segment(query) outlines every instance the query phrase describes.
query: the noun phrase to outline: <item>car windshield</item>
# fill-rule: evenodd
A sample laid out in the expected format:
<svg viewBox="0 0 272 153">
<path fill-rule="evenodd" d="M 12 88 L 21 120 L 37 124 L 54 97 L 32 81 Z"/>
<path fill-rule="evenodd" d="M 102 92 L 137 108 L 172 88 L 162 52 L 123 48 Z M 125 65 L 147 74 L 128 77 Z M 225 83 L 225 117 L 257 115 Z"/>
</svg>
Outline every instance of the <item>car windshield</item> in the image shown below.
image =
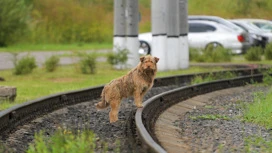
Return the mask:
<svg viewBox="0 0 272 153">
<path fill-rule="evenodd" d="M 271 32 L 272 28 L 272 24 L 268 22 L 252 22 L 253 24 L 263 30 L 270 30 Z"/>
</svg>

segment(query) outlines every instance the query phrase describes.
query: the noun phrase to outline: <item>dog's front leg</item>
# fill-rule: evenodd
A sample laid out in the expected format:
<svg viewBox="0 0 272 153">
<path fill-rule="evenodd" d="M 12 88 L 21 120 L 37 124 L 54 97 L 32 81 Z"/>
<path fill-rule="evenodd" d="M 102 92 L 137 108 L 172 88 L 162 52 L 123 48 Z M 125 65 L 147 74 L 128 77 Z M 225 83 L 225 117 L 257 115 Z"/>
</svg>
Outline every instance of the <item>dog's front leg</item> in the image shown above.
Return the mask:
<svg viewBox="0 0 272 153">
<path fill-rule="evenodd" d="M 141 91 L 140 90 L 136 90 L 134 93 L 134 97 L 135 105 L 139 108 L 143 107 L 142 103 L 143 97 L 141 94 Z"/>
</svg>

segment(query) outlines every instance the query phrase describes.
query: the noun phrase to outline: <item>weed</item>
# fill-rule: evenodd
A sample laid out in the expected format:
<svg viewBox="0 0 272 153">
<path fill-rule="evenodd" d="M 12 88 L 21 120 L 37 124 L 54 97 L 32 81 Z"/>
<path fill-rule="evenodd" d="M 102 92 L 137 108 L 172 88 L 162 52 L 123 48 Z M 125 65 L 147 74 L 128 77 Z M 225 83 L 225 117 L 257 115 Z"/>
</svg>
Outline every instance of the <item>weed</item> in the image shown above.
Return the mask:
<svg viewBox="0 0 272 153">
<path fill-rule="evenodd" d="M 95 140 L 96 142 L 95 134 L 91 131 L 86 130 L 84 131 L 80 131 L 74 132 L 70 130 L 64 129 L 59 129 L 49 138 L 43 134 L 45 133 L 41 131 L 40 132 L 35 134 L 34 143 L 30 145 L 27 151 L 27 153 L 55 153 L 59 152 L 66 153 L 66 152 L 73 153 L 90 153 L 95 152 Z"/>
<path fill-rule="evenodd" d="M 202 62 L 227 62 L 231 61 L 231 56 L 232 58 L 231 51 L 229 49 L 225 49 L 225 48 L 219 46 L 215 48 L 211 47 L 208 46 L 206 49 L 200 49 L 190 48 L 189 52 L 189 56 L 191 61 Z"/>
<path fill-rule="evenodd" d="M 269 71 L 264 72 L 263 76 L 264 74 L 263 79 L 263 84 L 268 85 L 272 85 L 272 78 L 271 73 L 272 75 L 272 69 L 267 70 Z"/>
<path fill-rule="evenodd" d="M 243 120 L 244 120 L 248 122 L 252 122 L 258 124 L 267 128 L 272 128 L 272 105 L 271 101 L 272 97 L 272 89 L 270 89 L 270 91 L 266 94 L 265 94 L 262 92 L 257 92 L 253 94 L 254 98 L 254 99 L 253 103 L 249 103 L 248 106 L 247 104 L 244 110 Z"/>
<path fill-rule="evenodd" d="M 79 65 L 80 63 L 80 67 L 81 73 L 86 74 L 95 74 L 96 70 L 96 59 L 97 55 L 94 53 L 79 53 L 79 57 L 81 58 Z"/>
<path fill-rule="evenodd" d="M 57 56 L 54 55 L 52 56 L 46 60 L 44 64 L 45 66 L 45 68 L 47 72 L 51 72 L 55 71 L 59 62 L 60 58 Z"/>
<path fill-rule="evenodd" d="M 227 71 L 229 72 L 224 72 L 216 74 L 210 73 L 206 76 L 196 76 L 191 80 L 191 84 L 196 84 L 205 82 L 209 82 L 210 81 L 222 79 L 233 78 L 238 75 L 235 75 L 237 74 Z"/>
<path fill-rule="evenodd" d="M 116 54 L 115 52 L 113 52 L 109 54 L 108 55 L 107 60 L 109 64 L 114 65 L 125 65 L 128 59 L 128 57 L 129 51 L 126 49 L 117 49 L 117 50 Z"/>
<path fill-rule="evenodd" d="M 265 59 L 268 60 L 272 60 L 272 43 L 268 43 L 270 44 L 267 44 L 264 50 Z"/>
<path fill-rule="evenodd" d="M 28 74 L 32 72 L 34 68 L 36 68 L 37 67 L 36 62 L 34 57 L 28 56 L 24 56 L 26 57 L 21 58 L 23 59 L 17 60 L 17 57 L 15 57 L 14 61 L 14 66 L 15 64 L 14 72 L 12 72 L 16 75 Z"/>
<path fill-rule="evenodd" d="M 194 116 L 190 116 L 191 119 L 196 120 L 200 119 L 203 120 L 214 120 L 219 119 L 226 120 L 230 120 L 230 118 L 226 116 L 222 115 L 214 114 L 216 115 L 212 114 L 206 114 L 204 115 Z"/>
<path fill-rule="evenodd" d="M 246 52 L 245 56 L 244 56 L 247 61 L 261 61 L 261 57 L 263 50 L 261 47 L 252 47 Z"/>
<path fill-rule="evenodd" d="M 249 152 L 247 153 L 252 152 L 271 152 L 272 148 L 272 141 L 270 140 L 265 140 L 264 138 L 257 136 L 249 136 L 251 137 L 246 137 L 244 140 L 245 145 L 244 152 Z M 258 148 L 257 150 L 253 148 Z"/>
</svg>

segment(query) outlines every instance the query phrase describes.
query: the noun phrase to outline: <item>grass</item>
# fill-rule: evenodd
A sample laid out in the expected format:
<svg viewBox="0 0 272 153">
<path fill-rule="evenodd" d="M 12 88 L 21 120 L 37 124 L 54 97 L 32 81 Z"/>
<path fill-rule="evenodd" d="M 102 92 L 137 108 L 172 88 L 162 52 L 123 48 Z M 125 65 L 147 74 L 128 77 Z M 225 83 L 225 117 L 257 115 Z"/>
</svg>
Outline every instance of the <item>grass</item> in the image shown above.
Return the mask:
<svg viewBox="0 0 272 153">
<path fill-rule="evenodd" d="M 272 105 L 271 101 L 272 97 L 272 89 L 271 88 L 267 95 L 266 95 L 262 92 L 258 92 L 254 93 L 254 102 L 247 105 L 245 105 L 243 119 L 244 121 L 255 123 L 265 127 L 269 129 L 270 128 L 271 130 L 272 126 Z"/>
<path fill-rule="evenodd" d="M 88 44 L 84 43 L 68 44 L 18 44 L 7 47 L 2 47 L 0 48 L 0 52 L 20 52 L 25 51 L 29 52 L 40 51 L 70 51 L 85 50 L 89 50 L 106 49 L 110 49 L 113 47 L 111 42 L 109 43 L 92 43 Z"/>
<path fill-rule="evenodd" d="M 40 132 L 35 134 L 34 141 L 34 143 L 30 145 L 27 151 L 25 152 L 30 153 L 63 153 L 67 152 L 72 153 L 94 153 L 95 151 L 95 145 L 96 139 L 95 135 L 92 131 L 86 130 L 84 131 L 74 132 L 70 130 L 64 129 L 60 129 L 55 132 L 54 133 L 51 137 L 45 136 L 45 135 L 41 130 Z"/>
<path fill-rule="evenodd" d="M 193 120 L 199 120 L 197 119 L 204 120 L 214 120 L 218 119 L 225 120 L 230 120 L 230 118 L 226 116 L 215 114 L 205 114 L 203 115 L 195 116 L 191 116 L 189 117 Z"/>
<path fill-rule="evenodd" d="M 13 86 L 17 87 L 17 96 L 15 102 L 10 102 L 6 101 L 0 103 L 0 110 L 6 109 L 15 105 L 18 104 L 41 97 L 57 93 L 85 88 L 102 85 L 107 83 L 113 79 L 121 76 L 126 74 L 130 70 L 114 70 L 109 63 L 97 63 L 97 69 L 95 74 L 84 74 L 80 73 L 79 65 L 75 64 L 76 65 L 62 66 L 58 67 L 56 71 L 48 73 L 44 68 L 36 68 L 31 74 L 23 75 L 13 75 L 12 70 L 8 70 L 0 71 L 1 77 L 5 78 L 6 81 L 0 83 L 0 85 L 9 86 Z M 172 71 L 158 72 L 157 77 L 192 73 L 222 70 L 222 68 L 218 67 L 210 68 L 192 67 L 188 69 Z"/>
</svg>

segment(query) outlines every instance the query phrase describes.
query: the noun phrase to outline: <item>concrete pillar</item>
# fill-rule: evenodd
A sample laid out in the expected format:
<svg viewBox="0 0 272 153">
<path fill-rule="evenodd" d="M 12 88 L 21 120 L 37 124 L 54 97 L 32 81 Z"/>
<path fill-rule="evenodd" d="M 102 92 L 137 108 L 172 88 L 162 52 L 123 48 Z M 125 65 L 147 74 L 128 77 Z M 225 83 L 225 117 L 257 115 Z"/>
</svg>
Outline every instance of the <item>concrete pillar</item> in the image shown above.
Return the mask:
<svg viewBox="0 0 272 153">
<path fill-rule="evenodd" d="M 158 70 L 165 71 L 163 70 L 167 70 L 166 59 L 166 37 L 167 39 L 166 32 L 166 22 L 167 24 L 166 17 L 166 4 L 168 0 L 152 0 L 151 8 L 152 26 L 152 50 L 151 54 L 156 57 L 160 58 L 160 60 L 157 65 L 158 66 Z"/>
<path fill-rule="evenodd" d="M 125 9 L 126 5 L 125 4 L 125 0 L 114 0 L 114 30 L 113 47 L 113 52 L 115 53 L 119 53 L 117 52 L 126 48 L 126 24 Z M 119 69 L 123 67 L 120 65 L 115 65 L 115 68 Z"/>
<path fill-rule="evenodd" d="M 131 68 L 136 66 L 139 62 L 139 49 L 138 30 L 139 16 L 138 5 L 138 0 L 126 0 L 126 24 L 127 30 L 126 34 L 127 40 L 126 47 L 129 51 L 128 57 L 127 66 Z"/>
<path fill-rule="evenodd" d="M 168 2 L 167 9 L 167 20 L 168 22 L 166 32 L 167 30 L 167 39 L 166 60 L 167 70 L 175 70 L 179 69 L 179 29 L 180 31 L 179 22 L 179 0 L 170 0 L 166 2 Z"/>
<path fill-rule="evenodd" d="M 178 54 L 179 60 L 179 68 L 184 69 L 189 67 L 189 53 L 188 36 L 188 4 L 187 0 L 179 0 L 179 20 L 180 31 L 179 36 L 179 46 L 180 44 L 179 51 L 179 56 Z"/>
</svg>

